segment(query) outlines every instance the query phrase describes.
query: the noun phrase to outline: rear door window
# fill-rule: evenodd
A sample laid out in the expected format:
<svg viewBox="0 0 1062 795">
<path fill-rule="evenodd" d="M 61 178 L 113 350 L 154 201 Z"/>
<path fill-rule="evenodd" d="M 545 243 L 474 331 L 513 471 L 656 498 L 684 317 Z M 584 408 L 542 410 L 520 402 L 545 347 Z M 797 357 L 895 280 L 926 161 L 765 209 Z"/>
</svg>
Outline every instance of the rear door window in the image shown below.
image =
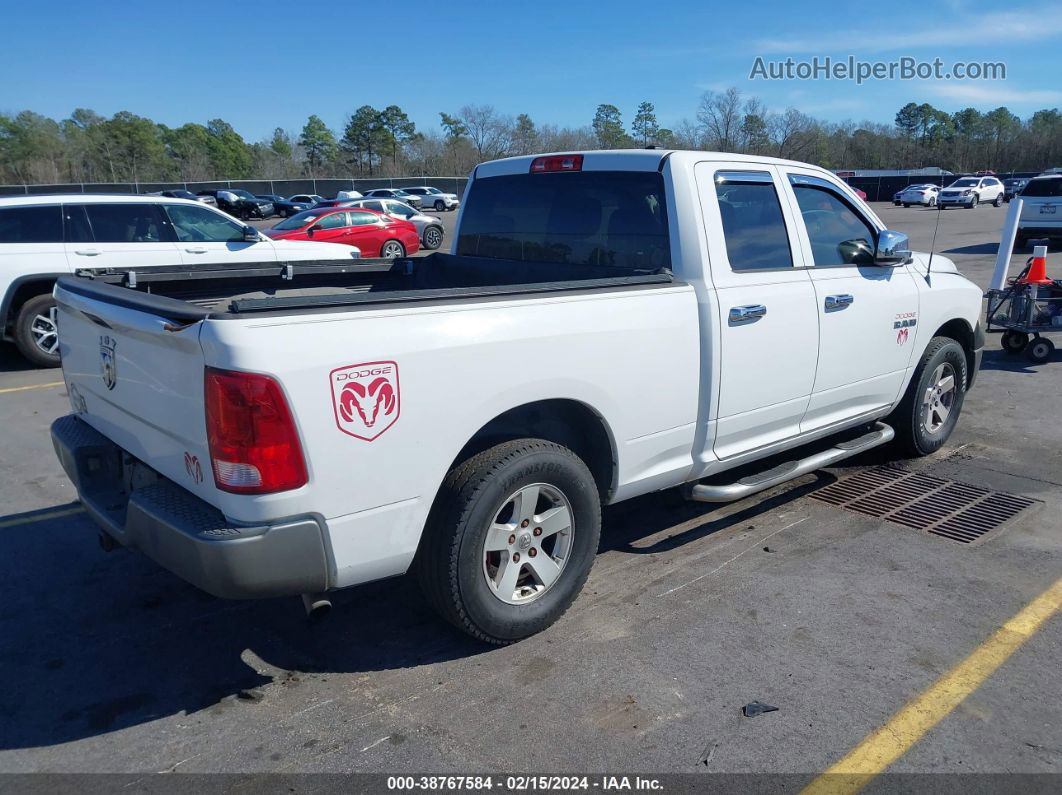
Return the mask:
<svg viewBox="0 0 1062 795">
<path fill-rule="evenodd" d="M 93 242 L 92 230 L 88 220 L 84 205 L 64 205 L 65 241 L 74 243 Z"/>
<path fill-rule="evenodd" d="M 158 205 L 146 203 L 101 203 L 84 205 L 93 230 L 95 241 L 107 243 L 156 243 L 166 241 L 166 231 Z"/>
<path fill-rule="evenodd" d="M 317 228 L 324 229 L 334 229 L 341 228 L 348 225 L 347 216 L 348 214 L 344 212 L 337 212 L 323 217 L 316 225 Z"/>
<path fill-rule="evenodd" d="M 715 175 L 714 181 L 728 257 L 731 269 L 737 271 L 791 268 L 793 263 L 788 232 L 783 215 L 778 194 L 770 172 L 719 171 Z"/>
<path fill-rule="evenodd" d="M 353 211 L 349 213 L 351 226 L 361 226 L 374 224 L 381 220 L 380 216 L 372 213 Z"/>
<path fill-rule="evenodd" d="M 621 172 L 585 171 L 570 173 L 522 174 L 477 179 L 471 184 L 455 252 L 460 255 L 534 262 L 611 267 L 653 271 L 671 264 L 670 249 L 663 176 L 658 172 Z"/>
<path fill-rule="evenodd" d="M 48 206 L 0 208 L 0 243 L 61 243 L 63 239 L 63 230 L 60 205 L 56 204 Z"/>
</svg>

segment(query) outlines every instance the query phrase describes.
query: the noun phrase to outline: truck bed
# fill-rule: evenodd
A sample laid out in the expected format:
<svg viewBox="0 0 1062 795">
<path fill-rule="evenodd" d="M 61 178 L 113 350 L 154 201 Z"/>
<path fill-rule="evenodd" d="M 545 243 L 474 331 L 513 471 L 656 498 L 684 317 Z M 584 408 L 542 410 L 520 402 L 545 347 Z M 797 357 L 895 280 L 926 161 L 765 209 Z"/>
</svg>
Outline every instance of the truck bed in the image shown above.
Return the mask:
<svg viewBox="0 0 1062 795">
<path fill-rule="evenodd" d="M 147 311 L 177 322 L 192 322 L 210 317 L 244 316 L 250 313 L 288 313 L 325 308 L 378 307 L 383 304 L 462 299 L 578 290 L 619 288 L 673 283 L 671 270 L 648 271 L 614 267 L 527 262 L 436 253 L 426 257 L 391 260 L 360 260 L 358 265 L 323 263 L 249 263 L 193 269 L 178 267 L 143 270 L 87 269 L 59 280 L 63 289 L 130 308 Z"/>
</svg>

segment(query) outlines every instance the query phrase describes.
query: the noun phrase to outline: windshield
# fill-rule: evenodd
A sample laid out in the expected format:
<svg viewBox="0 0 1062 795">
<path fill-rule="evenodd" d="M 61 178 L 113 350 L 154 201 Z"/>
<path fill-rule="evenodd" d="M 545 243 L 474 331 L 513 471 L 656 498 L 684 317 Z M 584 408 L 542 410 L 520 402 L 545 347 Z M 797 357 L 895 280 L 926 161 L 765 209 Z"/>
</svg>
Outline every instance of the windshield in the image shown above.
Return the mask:
<svg viewBox="0 0 1062 795">
<path fill-rule="evenodd" d="M 1062 178 L 1049 178 L 1045 179 L 1032 179 L 1022 188 L 1021 197 L 1057 197 L 1062 196 Z"/>
<path fill-rule="evenodd" d="M 232 193 L 242 199 L 254 200 L 256 198 L 246 190 L 236 189 L 227 189 Z"/>
<path fill-rule="evenodd" d="M 509 175 L 474 180 L 464 214 L 456 247 L 456 254 L 511 260 L 654 270 L 671 264 L 663 178 L 658 172 L 593 172 Z"/>
<path fill-rule="evenodd" d="M 310 211 L 303 211 L 292 216 L 273 227 L 274 229 L 283 230 L 292 230 L 301 228 L 306 225 L 313 222 L 325 213 Z"/>
<path fill-rule="evenodd" d="M 433 194 L 434 195 L 441 194 L 441 192 L 438 188 L 429 187 L 425 189 L 427 193 Z"/>
<path fill-rule="evenodd" d="M 953 188 L 974 187 L 978 186 L 979 180 L 974 178 L 966 178 L 964 179 L 960 179 L 952 183 L 949 187 Z"/>
</svg>

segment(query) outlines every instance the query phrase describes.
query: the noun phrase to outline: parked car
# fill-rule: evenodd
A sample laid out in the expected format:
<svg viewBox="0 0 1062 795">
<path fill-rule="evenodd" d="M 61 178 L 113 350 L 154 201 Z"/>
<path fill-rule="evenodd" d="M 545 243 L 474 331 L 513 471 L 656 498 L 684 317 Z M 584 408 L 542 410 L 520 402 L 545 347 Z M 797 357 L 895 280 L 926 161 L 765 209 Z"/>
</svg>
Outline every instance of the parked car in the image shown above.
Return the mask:
<svg viewBox="0 0 1062 795">
<path fill-rule="evenodd" d="M 25 358 L 39 366 L 58 366 L 58 339 L 52 290 L 57 276 L 86 268 L 132 268 L 138 271 L 167 266 L 270 261 L 349 261 L 358 249 L 317 243 L 275 242 L 202 202 L 170 197 L 73 194 L 0 198 L 0 327 L 5 341 L 13 342 Z"/>
<path fill-rule="evenodd" d="M 314 194 L 296 194 L 288 198 L 288 201 L 295 203 L 308 205 L 306 209 L 310 208 L 325 200 L 322 196 Z"/>
<path fill-rule="evenodd" d="M 362 198 L 362 194 L 358 191 L 354 190 L 338 190 L 335 198 L 341 200 L 346 200 Z"/>
<path fill-rule="evenodd" d="M 356 199 L 345 199 L 341 198 L 327 199 L 322 199 L 313 205 L 312 209 L 321 209 L 338 208 L 347 206 Z"/>
<path fill-rule="evenodd" d="M 929 207 L 936 207 L 940 191 L 940 187 L 934 184 L 924 183 L 911 185 L 896 194 L 896 199 L 895 204 L 901 204 L 905 207 L 909 207 L 913 204 L 917 204 Z"/>
<path fill-rule="evenodd" d="M 427 215 L 404 203 L 394 199 L 357 199 L 344 206 L 363 208 L 390 215 L 413 223 L 417 230 L 422 247 L 428 250 L 435 250 L 441 247 L 444 237 L 444 227 L 438 218 Z"/>
<path fill-rule="evenodd" d="M 1004 190 L 1004 201 L 1009 202 L 1014 196 L 1018 195 L 1029 181 L 1029 178 L 1009 178 L 1003 180 Z"/>
<path fill-rule="evenodd" d="M 1022 205 L 1016 237 L 1016 246 L 1023 247 L 1028 244 L 1029 240 L 1041 238 L 1058 239 L 1062 238 L 1062 173 L 1055 173 L 1037 176 L 1029 180 L 1021 192 Z"/>
<path fill-rule="evenodd" d="M 274 209 L 274 214 L 284 217 L 288 217 L 304 210 L 308 209 L 311 205 L 307 203 L 297 202 L 286 199 L 282 196 L 274 194 L 262 194 L 255 198 L 271 202 Z"/>
<path fill-rule="evenodd" d="M 211 196 L 215 198 L 218 208 L 241 220 L 248 220 L 252 218 L 258 218 L 263 219 L 271 217 L 274 213 L 274 208 L 272 202 L 255 196 L 246 190 L 227 188 L 199 192 L 198 196 Z"/>
<path fill-rule="evenodd" d="M 961 177 L 940 191 L 938 195 L 938 204 L 942 210 L 953 206 L 961 206 L 971 209 L 982 203 L 990 203 L 997 207 L 1003 205 L 1003 184 L 996 178 L 992 176 L 974 177 Z"/>
<path fill-rule="evenodd" d="M 857 196 L 861 199 L 865 201 L 867 200 L 867 193 L 861 189 L 850 186 Z"/>
<path fill-rule="evenodd" d="M 266 235 L 275 240 L 307 240 L 346 244 L 356 246 L 364 257 L 380 257 L 392 259 L 415 253 L 420 249 L 420 239 L 416 228 L 412 223 L 392 216 L 363 209 L 350 210 L 330 208 L 321 208 L 301 212 L 265 231 Z"/>
<path fill-rule="evenodd" d="M 376 189 L 365 192 L 364 198 L 389 198 L 396 199 L 418 209 L 422 209 L 422 197 L 408 193 L 401 189 Z"/>
<path fill-rule="evenodd" d="M 988 169 L 984 170 L 980 170 L 975 172 L 975 176 L 981 177 L 988 176 L 995 176 L 995 171 Z"/>
<path fill-rule="evenodd" d="M 402 188 L 406 193 L 420 197 L 424 208 L 431 208 L 437 211 L 456 210 L 460 205 L 460 200 L 456 194 L 443 192 L 436 188 L 428 186 L 418 186 Z"/>
<path fill-rule="evenodd" d="M 203 196 L 195 194 L 190 191 L 181 189 L 173 189 L 171 190 L 164 190 L 152 195 L 157 195 L 168 198 L 177 198 L 197 201 L 212 206 L 218 206 L 215 197 L 209 195 Z"/>
<path fill-rule="evenodd" d="M 926 278 L 928 255 L 909 251 L 906 235 L 890 230 L 831 173 L 815 166 L 766 158 L 641 149 L 513 158 L 481 164 L 473 173 L 455 235 L 455 253 L 412 259 L 404 269 L 374 269 L 286 282 L 288 295 L 270 295 L 229 308 L 233 296 L 264 287 L 204 280 L 180 285 L 196 302 L 64 276 L 57 287 L 64 375 L 77 412 L 52 425 L 53 446 L 91 517 L 112 542 L 141 550 L 173 573 L 216 595 L 232 598 L 302 595 L 306 606 L 328 605 L 328 591 L 413 571 L 439 614 L 479 640 L 504 645 L 543 630 L 565 612 L 585 583 L 599 546 L 602 506 L 673 487 L 692 500 L 711 503 L 738 500 L 893 440 L 912 455 L 928 455 L 946 444 L 981 361 L 981 290 L 938 253 Z M 99 344 L 99 322 L 108 324 L 117 376 Z M 130 580 L 126 602 L 135 605 L 141 582 Z M 135 330 L 127 326 L 130 301 L 137 306 Z"/>
</svg>

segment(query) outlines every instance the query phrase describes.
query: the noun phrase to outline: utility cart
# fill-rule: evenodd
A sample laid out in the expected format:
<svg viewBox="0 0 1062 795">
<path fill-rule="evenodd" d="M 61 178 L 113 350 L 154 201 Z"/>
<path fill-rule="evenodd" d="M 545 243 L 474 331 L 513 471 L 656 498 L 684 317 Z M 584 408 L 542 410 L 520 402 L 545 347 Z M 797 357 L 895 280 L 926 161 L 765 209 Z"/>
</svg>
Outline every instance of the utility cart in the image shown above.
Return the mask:
<svg viewBox="0 0 1062 795">
<path fill-rule="evenodd" d="M 1004 288 L 989 290 L 986 323 L 986 332 L 1002 329 L 1001 346 L 1008 353 L 1015 356 L 1023 354 L 1033 363 L 1044 363 L 1050 358 L 1055 348 L 1051 340 L 1041 335 L 1049 333 L 1062 333 L 1062 280 L 1052 280 L 1046 276 L 1046 246 L 1037 246 L 1021 274 Z"/>
</svg>

